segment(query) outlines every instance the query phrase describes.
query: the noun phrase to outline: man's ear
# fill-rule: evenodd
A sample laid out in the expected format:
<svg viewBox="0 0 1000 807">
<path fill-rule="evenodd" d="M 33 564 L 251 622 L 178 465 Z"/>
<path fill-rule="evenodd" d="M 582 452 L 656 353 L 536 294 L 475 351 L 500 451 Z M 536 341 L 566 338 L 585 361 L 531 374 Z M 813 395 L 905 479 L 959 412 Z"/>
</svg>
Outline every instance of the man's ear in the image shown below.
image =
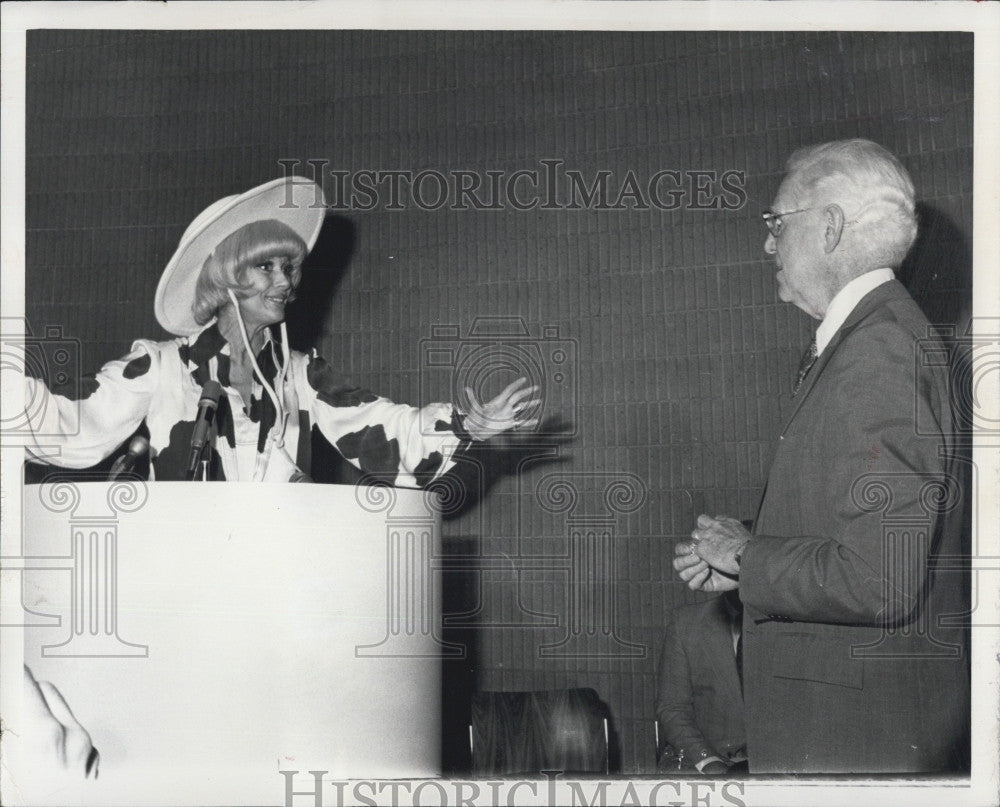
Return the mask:
<svg viewBox="0 0 1000 807">
<path fill-rule="evenodd" d="M 842 236 L 845 224 L 845 219 L 843 211 L 838 204 L 831 204 L 826 207 L 823 212 L 824 220 L 824 251 L 828 254 L 832 253 L 838 246 Z"/>
</svg>

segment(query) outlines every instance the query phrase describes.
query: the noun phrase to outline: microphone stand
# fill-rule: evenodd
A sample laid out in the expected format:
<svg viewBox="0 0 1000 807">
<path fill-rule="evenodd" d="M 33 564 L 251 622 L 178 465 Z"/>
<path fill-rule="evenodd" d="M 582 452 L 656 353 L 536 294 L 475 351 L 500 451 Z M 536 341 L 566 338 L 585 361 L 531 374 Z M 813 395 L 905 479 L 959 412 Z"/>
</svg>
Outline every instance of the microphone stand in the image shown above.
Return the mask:
<svg viewBox="0 0 1000 807">
<path fill-rule="evenodd" d="M 221 384 L 214 380 L 208 380 L 202 389 L 202 394 L 198 406 L 198 412 L 192 432 L 188 469 L 185 476 L 186 481 L 195 481 L 198 474 L 199 467 L 204 462 L 203 458 L 206 446 L 211 446 L 211 434 L 217 407 L 222 390 Z M 202 482 L 207 478 L 207 467 L 202 466 Z"/>
<path fill-rule="evenodd" d="M 197 459 L 193 460 L 193 468 L 187 472 L 186 481 L 207 481 L 207 476 L 208 461 L 204 456 L 206 450 L 211 444 L 209 440 L 197 450 Z"/>
</svg>

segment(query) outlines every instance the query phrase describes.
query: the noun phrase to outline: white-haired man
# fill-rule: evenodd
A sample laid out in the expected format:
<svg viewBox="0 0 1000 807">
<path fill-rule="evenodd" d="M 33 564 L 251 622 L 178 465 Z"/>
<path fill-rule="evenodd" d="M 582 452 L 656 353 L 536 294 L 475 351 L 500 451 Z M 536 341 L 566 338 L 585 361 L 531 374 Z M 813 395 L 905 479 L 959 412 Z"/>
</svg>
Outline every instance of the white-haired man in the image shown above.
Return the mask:
<svg viewBox="0 0 1000 807">
<path fill-rule="evenodd" d="M 691 588 L 714 591 L 738 588 L 744 605 L 744 679 L 750 772 L 937 772 L 962 770 L 968 754 L 968 660 L 962 631 L 940 620 L 967 610 L 961 575 L 934 571 L 934 556 L 962 554 L 957 485 L 952 461 L 954 440 L 946 371 L 939 363 L 921 361 L 921 347 L 927 345 L 928 322 L 893 274 L 915 240 L 914 188 L 906 170 L 892 154 L 869 140 L 826 143 L 795 152 L 766 221 L 765 251 L 776 259 L 778 294 L 821 322 L 798 375 L 789 414 L 779 437 L 752 534 L 733 518 L 700 516 L 691 541 L 678 544 L 674 567 Z"/>
</svg>

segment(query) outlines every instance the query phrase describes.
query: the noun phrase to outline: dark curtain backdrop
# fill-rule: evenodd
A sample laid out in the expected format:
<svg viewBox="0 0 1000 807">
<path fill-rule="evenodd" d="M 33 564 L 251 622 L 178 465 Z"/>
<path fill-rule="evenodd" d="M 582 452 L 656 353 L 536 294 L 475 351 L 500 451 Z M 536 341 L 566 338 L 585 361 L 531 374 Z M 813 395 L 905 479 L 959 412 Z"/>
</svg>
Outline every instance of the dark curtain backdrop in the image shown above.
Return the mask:
<svg viewBox="0 0 1000 807">
<path fill-rule="evenodd" d="M 399 401 L 419 403 L 452 395 L 448 368 L 427 366 L 430 342 L 466 344 L 476 318 L 506 316 L 523 320 L 549 391 L 545 414 L 558 417 L 565 436 L 473 456 L 458 476 L 472 496 L 445 523 L 448 638 L 466 643 L 466 657 L 446 664 L 446 764 L 460 769 L 471 690 L 593 687 L 610 708 L 615 760 L 625 774 L 652 770 L 655 663 L 666 613 L 693 598 L 669 569 L 674 542 L 687 534 L 698 511 L 753 518 L 769 452 L 812 321 L 776 298 L 759 212 L 770 204 L 789 152 L 800 145 L 855 136 L 872 138 L 899 155 L 912 174 L 922 203 L 922 240 L 901 274 L 936 323 L 963 322 L 971 296 L 973 35 L 936 33 L 242 32 L 29 31 L 27 58 L 27 319 L 35 335 L 54 325 L 80 343 L 84 373 L 125 351 L 134 337 L 165 337 L 153 318 L 152 298 L 159 275 L 189 220 L 213 200 L 282 175 L 280 160 L 318 161 L 335 170 L 538 171 L 542 159 L 558 159 L 591 181 L 603 169 L 616 190 L 631 169 L 643 183 L 659 169 L 745 172 L 746 203 L 729 210 L 421 210 L 342 210 L 330 215 L 291 316 L 297 346 L 313 345 L 360 382 Z M 541 490 L 554 473 L 580 495 L 572 508 Z M 637 478 L 647 491 L 641 503 L 614 493 Z M 505 374 L 494 372 L 483 384 L 494 390 Z"/>
</svg>

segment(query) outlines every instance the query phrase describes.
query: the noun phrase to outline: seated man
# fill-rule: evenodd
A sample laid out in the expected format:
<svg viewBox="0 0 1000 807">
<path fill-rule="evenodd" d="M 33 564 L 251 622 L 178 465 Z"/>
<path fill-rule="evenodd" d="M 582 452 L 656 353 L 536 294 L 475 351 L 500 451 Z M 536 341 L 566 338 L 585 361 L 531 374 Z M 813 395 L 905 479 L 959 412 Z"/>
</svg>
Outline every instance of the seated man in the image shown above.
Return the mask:
<svg viewBox="0 0 1000 807">
<path fill-rule="evenodd" d="M 656 710 L 662 740 L 670 744 L 678 756 L 678 768 L 693 767 L 705 775 L 722 774 L 738 764 L 745 771 L 746 750 L 741 673 L 739 662 L 741 634 L 741 603 L 733 591 L 711 600 L 675 609 L 668 624 L 659 665 Z"/>
</svg>

